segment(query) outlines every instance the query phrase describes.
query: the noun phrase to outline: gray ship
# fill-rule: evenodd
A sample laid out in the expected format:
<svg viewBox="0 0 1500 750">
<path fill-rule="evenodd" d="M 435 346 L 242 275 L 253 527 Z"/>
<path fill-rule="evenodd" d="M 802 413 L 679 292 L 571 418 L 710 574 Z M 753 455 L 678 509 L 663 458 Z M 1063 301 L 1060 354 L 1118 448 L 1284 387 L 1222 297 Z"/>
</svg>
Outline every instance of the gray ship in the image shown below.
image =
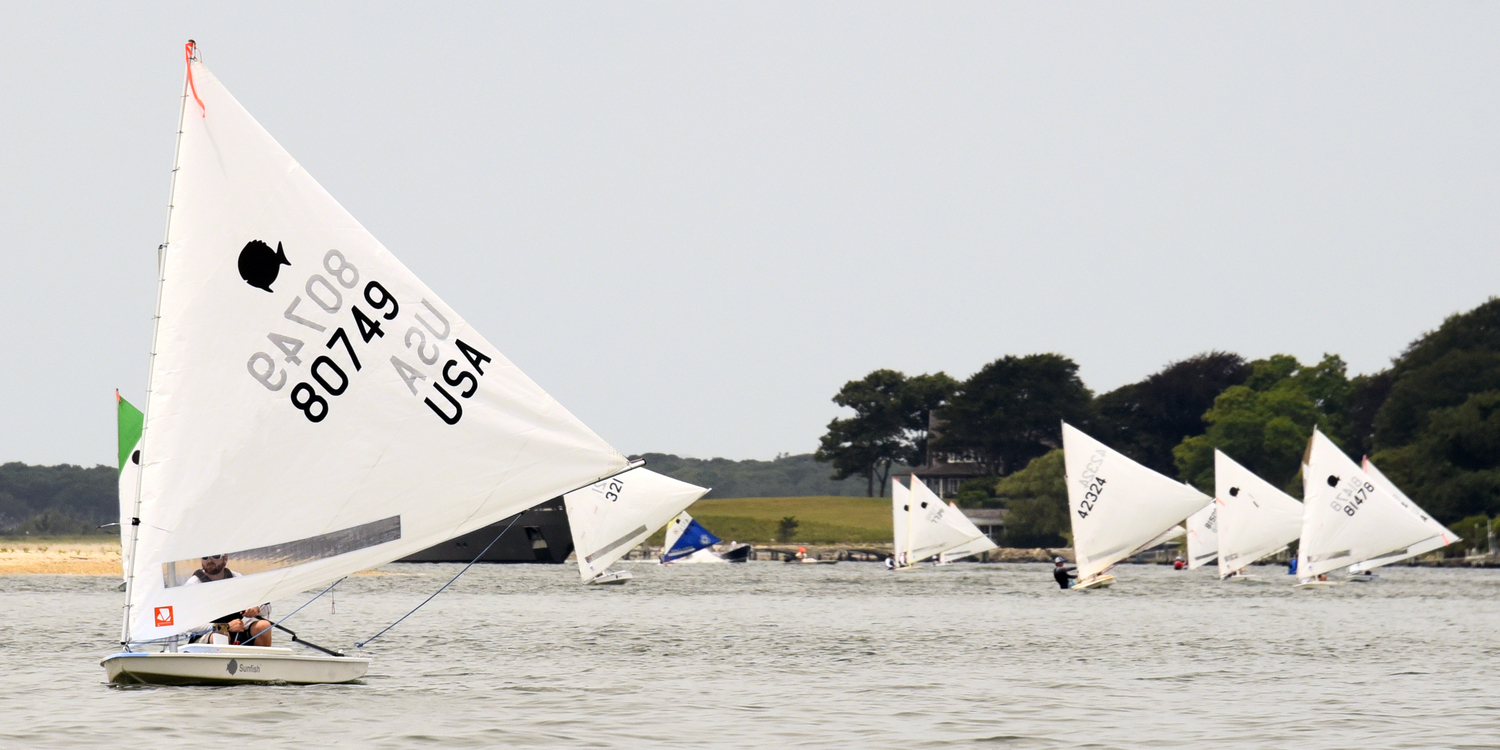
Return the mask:
<svg viewBox="0 0 1500 750">
<path fill-rule="evenodd" d="M 574 547 L 562 497 L 557 497 L 493 524 L 444 542 L 404 558 L 398 562 L 455 562 L 468 563 L 493 542 L 489 549 L 478 561 L 484 563 L 563 563 L 572 552 Z M 508 525 L 510 530 L 501 535 Z"/>
</svg>

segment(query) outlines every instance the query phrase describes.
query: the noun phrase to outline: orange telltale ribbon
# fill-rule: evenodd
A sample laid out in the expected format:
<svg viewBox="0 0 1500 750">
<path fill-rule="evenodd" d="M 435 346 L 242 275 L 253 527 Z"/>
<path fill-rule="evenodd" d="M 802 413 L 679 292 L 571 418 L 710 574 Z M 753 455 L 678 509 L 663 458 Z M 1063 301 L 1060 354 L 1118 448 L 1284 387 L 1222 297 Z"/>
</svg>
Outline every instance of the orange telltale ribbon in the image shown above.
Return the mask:
<svg viewBox="0 0 1500 750">
<path fill-rule="evenodd" d="M 194 98 L 202 112 L 201 116 L 206 118 L 206 108 L 197 94 L 192 72 L 191 62 L 196 52 L 196 43 L 190 39 L 185 45 L 185 57 L 187 69 L 187 79 Z"/>
</svg>

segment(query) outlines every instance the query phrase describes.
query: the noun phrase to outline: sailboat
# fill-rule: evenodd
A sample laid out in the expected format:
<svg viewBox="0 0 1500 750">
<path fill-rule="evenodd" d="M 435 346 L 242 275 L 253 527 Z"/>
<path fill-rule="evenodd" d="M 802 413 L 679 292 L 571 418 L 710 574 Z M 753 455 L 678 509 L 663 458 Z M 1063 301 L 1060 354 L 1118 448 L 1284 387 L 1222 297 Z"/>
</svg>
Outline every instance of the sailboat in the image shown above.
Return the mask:
<svg viewBox="0 0 1500 750">
<path fill-rule="evenodd" d="M 998 548 L 997 544 L 985 534 L 967 517 L 955 503 L 949 502 L 950 512 L 947 516 L 948 521 L 962 533 L 969 536 L 969 541 L 954 548 L 939 553 L 938 563 L 944 565 Z"/>
<path fill-rule="evenodd" d="M 705 563 L 724 563 L 728 561 L 713 553 L 710 548 L 722 540 L 706 529 L 686 511 L 678 514 L 667 526 L 664 542 L 664 552 L 660 560 L 662 564 Z"/>
<path fill-rule="evenodd" d="M 130 528 L 120 651 L 100 662 L 113 683 L 346 682 L 364 675 L 369 659 L 277 647 L 180 645 L 184 636 L 218 617 L 312 589 L 479 528 L 539 503 L 619 474 L 633 466 L 518 369 L 362 227 L 238 103 L 206 66 L 190 40 L 164 244 L 158 249 L 158 292 L 136 491 L 121 524 Z M 199 562 L 224 555 L 233 576 L 203 580 Z"/>
<path fill-rule="evenodd" d="M 1193 570 L 1212 562 L 1219 556 L 1218 506 L 1211 501 L 1208 505 L 1188 517 L 1185 524 L 1187 544 L 1187 569 Z"/>
<path fill-rule="evenodd" d="M 1064 422 L 1062 426 L 1065 460 L 1065 476 L 1078 577 L 1072 588 L 1085 589 L 1109 586 L 1115 579 L 1106 572 L 1116 563 L 1128 557 L 1209 503 L 1210 498 L 1190 486 L 1175 481 L 1139 464 Z"/>
<path fill-rule="evenodd" d="M 1304 510 L 1303 504 L 1259 477 L 1221 452 L 1215 450 L 1215 503 L 1219 508 L 1218 537 L 1219 546 L 1218 569 L 1220 579 L 1244 578 L 1243 570 L 1256 561 L 1284 550 L 1300 535 Z"/>
<path fill-rule="evenodd" d="M 994 544 L 967 519 L 956 506 L 949 506 L 934 493 L 917 476 L 911 475 L 909 488 L 901 485 L 899 479 L 893 478 L 892 503 L 896 569 L 907 569 L 928 558 L 937 558 L 941 563 L 943 553 L 956 553 L 967 546 L 973 549 L 970 555 L 996 548 Z M 958 554 L 952 560 L 965 555 Z"/>
<path fill-rule="evenodd" d="M 1385 490 L 1425 524 L 1434 533 L 1431 537 L 1415 544 L 1396 549 L 1350 566 L 1347 579 L 1353 581 L 1369 581 L 1375 577 L 1372 571 L 1377 568 L 1442 548 L 1459 541 L 1460 537 L 1432 518 L 1388 479 L 1366 456 L 1362 462 L 1362 467 L 1372 483 Z"/>
<path fill-rule="evenodd" d="M 623 584 L 634 576 L 628 571 L 608 571 L 612 564 L 707 493 L 708 489 L 677 480 L 643 468 L 638 468 L 563 496 L 581 580 L 585 584 Z"/>
<path fill-rule="evenodd" d="M 1298 588 L 1332 585 L 1338 582 L 1317 579 L 1326 573 L 1407 549 L 1434 537 L 1433 527 L 1396 497 L 1391 486 L 1378 481 L 1350 459 L 1319 430 L 1314 429 L 1303 464 L 1304 512 L 1297 562 Z"/>
</svg>

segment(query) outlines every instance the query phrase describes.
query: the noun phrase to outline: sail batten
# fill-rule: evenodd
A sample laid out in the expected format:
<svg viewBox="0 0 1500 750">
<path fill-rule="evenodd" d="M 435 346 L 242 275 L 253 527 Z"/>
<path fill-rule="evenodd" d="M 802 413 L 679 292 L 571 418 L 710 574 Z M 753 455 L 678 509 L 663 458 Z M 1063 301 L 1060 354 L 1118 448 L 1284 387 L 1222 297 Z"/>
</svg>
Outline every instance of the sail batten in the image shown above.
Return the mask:
<svg viewBox="0 0 1500 750">
<path fill-rule="evenodd" d="M 170 636 L 247 606 L 305 590 L 461 535 L 625 470 L 629 463 L 524 374 L 365 230 L 252 118 L 198 59 L 188 61 L 205 116 L 181 118 L 166 243 L 160 257 L 158 311 L 143 432 L 133 575 L 127 599 L 126 638 L 145 641 Z M 200 556 L 228 554 L 227 568 L 243 577 L 184 585 Z"/>
</svg>

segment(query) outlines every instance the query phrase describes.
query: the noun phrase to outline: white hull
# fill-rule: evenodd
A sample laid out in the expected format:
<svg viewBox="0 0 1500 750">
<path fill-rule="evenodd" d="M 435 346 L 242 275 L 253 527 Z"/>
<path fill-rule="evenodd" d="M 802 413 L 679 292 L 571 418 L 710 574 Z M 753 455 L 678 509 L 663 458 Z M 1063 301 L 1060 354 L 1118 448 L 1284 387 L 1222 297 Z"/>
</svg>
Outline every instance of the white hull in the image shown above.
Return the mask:
<svg viewBox="0 0 1500 750">
<path fill-rule="evenodd" d="M 1372 573 L 1357 573 L 1351 572 L 1346 576 L 1345 580 L 1349 582 L 1371 582 L 1378 580 L 1379 576 Z"/>
<path fill-rule="evenodd" d="M 1070 585 L 1069 590 L 1103 588 L 1108 588 L 1115 581 L 1115 577 L 1111 575 L 1099 575 L 1088 579 L 1075 581 L 1071 587 Z"/>
<path fill-rule="evenodd" d="M 1343 581 L 1319 581 L 1313 580 L 1311 581 L 1303 581 L 1294 585 L 1294 589 L 1308 589 L 1343 585 Z"/>
<path fill-rule="evenodd" d="M 262 683 L 317 684 L 350 682 L 361 678 L 367 671 L 369 660 L 362 658 L 293 654 L 290 649 L 274 647 L 191 645 L 176 653 L 143 653 L 137 652 L 112 654 L 101 661 L 110 682 L 118 684 L 156 684 L 173 685 Z"/>
<path fill-rule="evenodd" d="M 592 579 L 586 582 L 586 585 L 623 585 L 633 579 L 633 574 L 628 571 L 607 571 Z"/>
</svg>

